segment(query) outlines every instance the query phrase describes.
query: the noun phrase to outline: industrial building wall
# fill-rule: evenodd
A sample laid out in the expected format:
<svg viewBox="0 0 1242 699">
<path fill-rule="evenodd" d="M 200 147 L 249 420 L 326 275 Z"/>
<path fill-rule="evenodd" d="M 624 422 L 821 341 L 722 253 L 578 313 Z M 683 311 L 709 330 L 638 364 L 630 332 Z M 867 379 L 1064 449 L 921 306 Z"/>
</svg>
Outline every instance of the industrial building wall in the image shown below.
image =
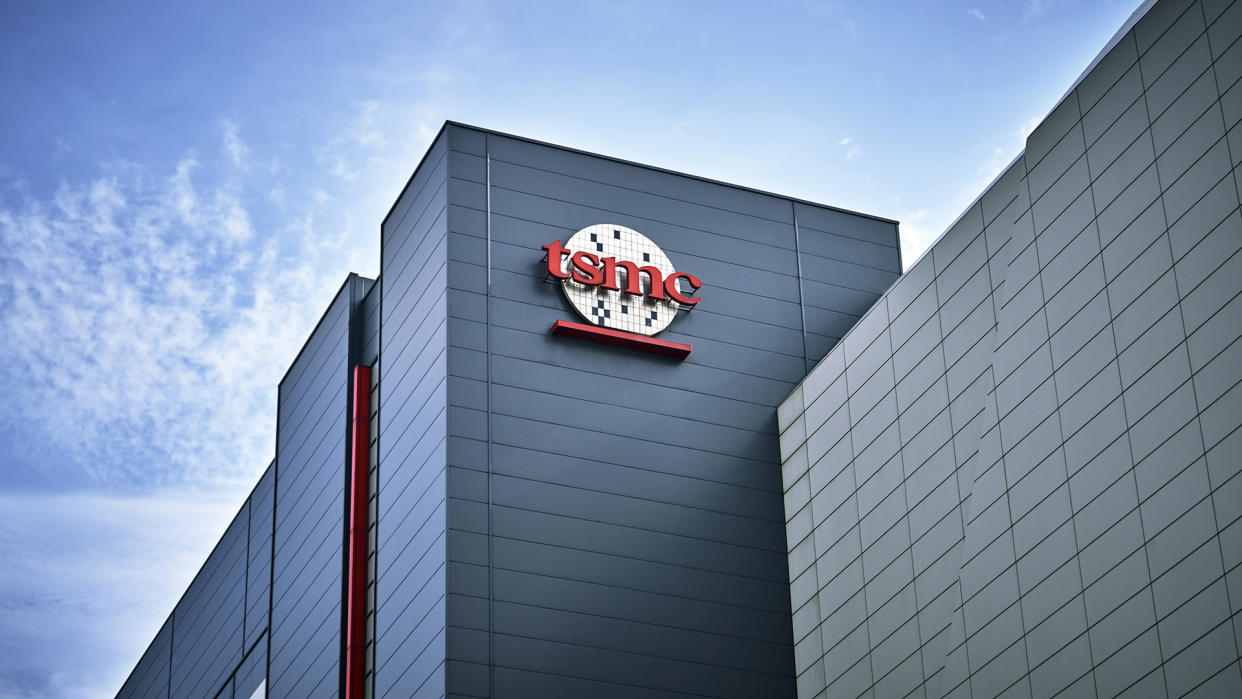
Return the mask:
<svg viewBox="0 0 1242 699">
<path fill-rule="evenodd" d="M 267 586 L 271 532 L 271 487 L 275 467 L 270 465 L 180 600 L 117 695 L 119 699 L 149 699 L 179 697 L 240 697 L 248 699 L 263 681 L 267 664 L 255 662 L 266 657 Z"/>
<path fill-rule="evenodd" d="M 171 697 L 193 697 L 212 696 L 231 674 L 240 661 L 244 651 L 243 636 L 249 517 L 243 509 L 228 528 L 200 573 L 190 585 L 173 612 Z"/>
<path fill-rule="evenodd" d="M 269 692 L 274 696 L 318 697 L 339 695 L 341 682 L 344 516 L 346 465 L 346 435 L 349 405 L 351 311 L 357 291 L 353 274 L 338 293 L 280 384 L 278 396 L 271 620 Z"/>
<path fill-rule="evenodd" d="M 351 274 L 283 379 L 278 396 L 277 458 L 263 475 L 119 693 L 117 697 L 250 697 L 261 688 L 272 696 L 337 696 L 340 684 L 341 616 L 344 521 L 345 437 L 349 365 L 360 357 L 374 360 L 377 335 L 374 319 L 379 305 L 370 280 Z M 269 641 L 269 611 L 273 622 Z"/>
<path fill-rule="evenodd" d="M 269 466 L 260 479 L 248 501 L 250 510 L 248 559 L 246 571 L 246 621 L 244 635 L 244 645 L 248 650 L 268 628 L 268 616 L 270 605 L 271 563 L 271 547 L 275 490 L 275 466 Z M 266 641 L 263 645 L 266 658 Z"/>
<path fill-rule="evenodd" d="M 794 691 L 777 438 L 773 409 L 815 361 L 897 275 L 900 266 L 893 223 L 451 124 L 448 128 L 449 531 L 448 692 L 476 696 L 792 696 Z M 660 245 L 679 269 L 703 278 L 702 303 L 659 336 L 694 346 L 683 362 L 549 335 L 554 320 L 578 320 L 558 285 L 545 281 L 540 246 L 598 222 L 631 226 Z M 815 300 L 806 312 L 835 318 L 816 339 L 803 335 L 801 294 Z M 802 224 L 803 268 L 827 269 L 811 292 L 800 283 L 795 208 Z"/>
<path fill-rule="evenodd" d="M 794 206 L 797 235 L 799 286 L 802 312 L 805 318 L 804 328 L 807 371 L 823 357 L 875 302 L 878 296 L 892 284 L 900 270 L 898 239 L 893 223 L 798 202 Z"/>
<path fill-rule="evenodd" d="M 169 695 L 169 685 L 171 665 L 170 661 L 171 615 L 158 632 L 142 656 L 117 694 L 118 699 L 167 699 Z"/>
<path fill-rule="evenodd" d="M 376 517 L 374 651 L 374 692 L 377 697 L 439 697 L 445 693 L 446 541 L 446 430 L 448 361 L 446 331 L 447 219 L 447 145 L 442 135 L 431 148 L 382 225 L 381 253 L 380 344 L 382 351 L 379 370 Z"/>
<path fill-rule="evenodd" d="M 1066 689 L 1080 695 L 1231 696 L 1242 692 L 1238 647 L 1242 570 L 1241 388 L 1237 366 L 1242 330 L 1242 231 L 1236 174 L 1242 106 L 1242 5 L 1165 0 L 1153 5 L 1030 136 L 1025 153 L 851 331 L 780 408 L 790 572 L 800 696 L 900 696 L 920 688 L 934 696 L 1051 695 Z"/>
</svg>

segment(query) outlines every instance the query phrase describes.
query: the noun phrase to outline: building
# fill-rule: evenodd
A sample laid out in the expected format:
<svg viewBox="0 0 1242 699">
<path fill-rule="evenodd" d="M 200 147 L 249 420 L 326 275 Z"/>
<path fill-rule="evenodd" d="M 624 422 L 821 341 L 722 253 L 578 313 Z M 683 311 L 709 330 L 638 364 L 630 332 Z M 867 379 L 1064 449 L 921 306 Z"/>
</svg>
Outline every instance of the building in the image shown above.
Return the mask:
<svg viewBox="0 0 1242 699">
<path fill-rule="evenodd" d="M 1242 297 L 1242 220 L 1236 176 L 1242 108 L 1242 4 L 1165 0 L 1142 7 L 1028 140 L 1026 150 L 903 276 L 895 222 L 448 122 L 381 225 L 381 270 L 376 280 L 350 275 L 279 385 L 276 457 L 120 691 L 118 697 L 703 696 L 960 696 L 1036 695 L 1235 696 L 1242 692 L 1238 645 L 1242 637 L 1242 435 Z"/>
<path fill-rule="evenodd" d="M 800 696 L 1142 696 L 1242 696 L 1237 644 L 1242 638 L 1242 477 L 1242 369 L 1242 262 L 1237 167 L 1242 160 L 1241 4 L 1165 1 L 1142 11 L 1029 137 L 1025 151 L 824 358 L 780 408 L 796 663 Z"/>
</svg>

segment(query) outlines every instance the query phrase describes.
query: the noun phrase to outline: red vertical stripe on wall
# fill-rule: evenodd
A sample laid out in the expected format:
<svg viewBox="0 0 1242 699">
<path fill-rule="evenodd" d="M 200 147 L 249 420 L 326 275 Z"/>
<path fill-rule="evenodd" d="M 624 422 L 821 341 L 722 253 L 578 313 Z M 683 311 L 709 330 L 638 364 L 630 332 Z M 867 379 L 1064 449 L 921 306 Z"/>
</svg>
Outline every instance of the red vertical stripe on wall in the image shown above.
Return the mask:
<svg viewBox="0 0 1242 699">
<path fill-rule="evenodd" d="M 364 699 L 366 637 L 365 632 L 367 572 L 367 545 L 369 482 L 369 457 L 371 372 L 369 366 L 356 366 L 354 370 L 351 423 L 350 500 L 348 555 L 348 581 L 345 674 L 345 699 Z"/>
</svg>

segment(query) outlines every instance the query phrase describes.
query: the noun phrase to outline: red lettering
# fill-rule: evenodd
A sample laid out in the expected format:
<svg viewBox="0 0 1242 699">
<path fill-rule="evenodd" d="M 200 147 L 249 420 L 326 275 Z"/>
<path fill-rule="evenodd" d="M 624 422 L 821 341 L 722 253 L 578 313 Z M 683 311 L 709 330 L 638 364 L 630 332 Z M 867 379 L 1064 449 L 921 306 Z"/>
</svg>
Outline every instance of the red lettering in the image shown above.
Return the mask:
<svg viewBox="0 0 1242 699">
<path fill-rule="evenodd" d="M 571 252 L 563 248 L 560 240 L 557 240 L 541 247 L 547 252 L 547 273 L 552 276 L 561 279 L 565 279 L 571 275 L 563 270 L 562 257 L 569 255 Z"/>
<path fill-rule="evenodd" d="M 574 267 L 573 278 L 577 282 L 588 285 L 599 285 L 603 282 L 604 276 L 603 272 L 598 266 L 600 262 L 599 258 L 591 252 L 580 251 L 573 254 L 571 258 Z"/>
<path fill-rule="evenodd" d="M 679 272 L 675 272 L 665 279 L 664 286 L 665 290 L 670 298 L 680 304 L 691 306 L 701 301 L 701 298 L 695 297 L 691 298 L 682 293 L 678 285 L 679 279 L 685 279 L 690 286 L 690 294 L 694 294 L 702 285 L 701 281 L 693 275 Z"/>
<path fill-rule="evenodd" d="M 641 266 L 637 263 L 612 257 L 601 258 L 594 253 L 583 251 L 573 252 L 567 249 L 558 240 L 541 247 L 547 252 L 547 274 L 559 279 L 571 279 L 584 285 L 595 286 L 636 296 L 646 295 L 655 300 L 663 301 L 671 299 L 681 305 L 692 306 L 702 300 L 692 295 L 703 285 L 700 279 L 691 274 L 675 272 L 665 278 L 659 268 L 651 265 Z M 690 288 L 688 293 L 682 291 L 679 282 L 684 279 Z M 625 274 L 624 289 L 618 277 L 622 270 Z M 569 256 L 570 266 L 566 267 L 562 260 Z M 647 286 L 642 282 L 644 273 L 647 277 Z"/>
<path fill-rule="evenodd" d="M 627 261 L 618 261 L 614 258 L 609 257 L 602 260 L 604 265 L 603 276 L 603 288 L 611 290 L 620 290 L 617 278 L 617 268 L 625 269 L 626 275 L 626 284 L 624 292 L 628 294 L 642 296 L 644 292 L 641 281 L 641 274 L 647 273 L 651 288 L 650 296 L 654 299 L 665 300 L 664 292 L 664 284 L 661 271 L 653 266 L 644 266 L 640 267 L 635 263 Z"/>
</svg>

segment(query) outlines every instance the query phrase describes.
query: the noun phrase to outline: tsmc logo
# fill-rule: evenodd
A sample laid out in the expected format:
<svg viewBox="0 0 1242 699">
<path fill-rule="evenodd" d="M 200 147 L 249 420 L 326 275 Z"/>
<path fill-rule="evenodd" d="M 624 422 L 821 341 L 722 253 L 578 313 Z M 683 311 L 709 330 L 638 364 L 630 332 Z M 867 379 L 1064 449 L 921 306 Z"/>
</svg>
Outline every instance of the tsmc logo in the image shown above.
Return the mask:
<svg viewBox="0 0 1242 699">
<path fill-rule="evenodd" d="M 581 229 L 563 244 L 558 240 L 544 246 L 547 277 L 558 280 L 571 304 L 593 327 L 559 321 L 552 332 L 681 357 L 689 353 L 689 345 L 648 339 L 667 327 L 682 308 L 689 310 L 702 300 L 694 295 L 703 284 L 695 275 L 676 271 L 664 251 L 636 230 L 613 224 L 597 224 Z M 670 352 L 666 346 L 679 348 Z M 636 339 L 632 335 L 649 336 Z"/>
</svg>

